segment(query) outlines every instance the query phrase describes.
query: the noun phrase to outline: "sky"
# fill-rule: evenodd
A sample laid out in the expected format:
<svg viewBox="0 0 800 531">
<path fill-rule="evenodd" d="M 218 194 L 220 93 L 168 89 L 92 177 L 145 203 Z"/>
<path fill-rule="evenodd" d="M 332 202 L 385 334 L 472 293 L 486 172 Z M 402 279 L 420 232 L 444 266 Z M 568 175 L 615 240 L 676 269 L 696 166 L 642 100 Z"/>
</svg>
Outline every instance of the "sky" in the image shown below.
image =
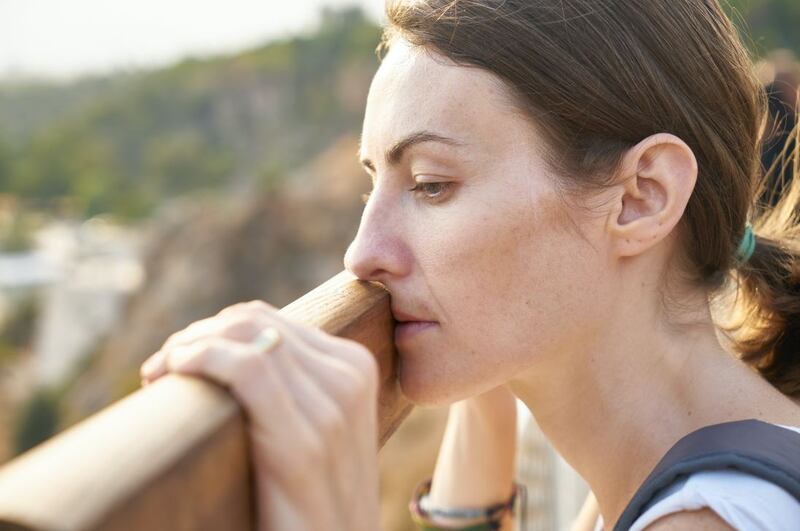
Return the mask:
<svg viewBox="0 0 800 531">
<path fill-rule="evenodd" d="M 382 20 L 384 0 L 7 0 L 0 0 L 0 79 L 31 77 L 55 79 L 69 79 L 88 74 L 101 74 L 116 70 L 128 70 L 165 65 L 189 56 L 200 57 L 245 49 L 282 36 L 312 29 L 317 21 L 321 6 L 361 5 L 376 22 Z"/>
</svg>

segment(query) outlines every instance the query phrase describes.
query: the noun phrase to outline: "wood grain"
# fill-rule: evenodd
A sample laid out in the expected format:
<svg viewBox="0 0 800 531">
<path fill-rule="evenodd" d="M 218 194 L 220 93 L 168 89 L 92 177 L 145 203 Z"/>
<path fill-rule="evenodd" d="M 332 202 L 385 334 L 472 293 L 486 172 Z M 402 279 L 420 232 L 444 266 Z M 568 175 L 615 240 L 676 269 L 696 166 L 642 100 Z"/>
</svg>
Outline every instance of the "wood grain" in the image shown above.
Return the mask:
<svg viewBox="0 0 800 531">
<path fill-rule="evenodd" d="M 139 390 L 0 467 L 0 530 L 165 530 L 253 530 L 254 515 L 253 486 L 244 416 L 241 407 L 223 388 L 206 380 L 170 374 Z M 371 349 L 380 364 L 382 381 L 379 403 L 379 440 L 382 447 L 412 408 L 402 395 L 395 379 L 395 353 L 389 295 L 379 284 L 363 282 L 344 271 L 279 311 L 287 316 L 319 327 L 327 332 L 359 341 Z"/>
</svg>

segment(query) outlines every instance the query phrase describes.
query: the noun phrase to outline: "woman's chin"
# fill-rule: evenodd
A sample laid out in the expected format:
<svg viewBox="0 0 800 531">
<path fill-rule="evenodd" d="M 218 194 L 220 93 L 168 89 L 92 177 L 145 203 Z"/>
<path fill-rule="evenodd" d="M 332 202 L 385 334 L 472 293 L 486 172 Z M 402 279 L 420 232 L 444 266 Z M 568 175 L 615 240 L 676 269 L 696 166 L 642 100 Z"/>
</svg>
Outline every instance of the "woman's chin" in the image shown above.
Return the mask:
<svg viewBox="0 0 800 531">
<path fill-rule="evenodd" d="M 442 384 L 448 380 L 432 371 L 416 370 L 414 367 L 404 366 L 401 361 L 398 371 L 398 382 L 404 396 L 415 405 L 425 407 L 431 407 L 447 405 L 454 401 L 452 392 Z"/>
<path fill-rule="evenodd" d="M 463 373 L 455 373 L 443 370 L 439 364 L 414 363 L 401 355 L 398 361 L 397 376 L 399 386 L 404 396 L 411 402 L 417 406 L 424 407 L 436 407 L 448 405 L 480 394 L 509 381 L 498 376 L 494 378 L 492 374 L 483 371 L 477 374 Z"/>
</svg>

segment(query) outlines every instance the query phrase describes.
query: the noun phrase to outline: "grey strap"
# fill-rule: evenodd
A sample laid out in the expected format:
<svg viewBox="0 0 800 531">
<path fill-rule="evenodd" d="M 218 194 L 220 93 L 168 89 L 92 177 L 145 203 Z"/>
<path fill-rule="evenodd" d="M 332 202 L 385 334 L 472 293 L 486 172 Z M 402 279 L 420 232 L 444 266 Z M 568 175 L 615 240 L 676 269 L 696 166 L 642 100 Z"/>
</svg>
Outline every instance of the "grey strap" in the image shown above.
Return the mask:
<svg viewBox="0 0 800 531">
<path fill-rule="evenodd" d="M 648 476 L 634 495 L 614 527 L 614 531 L 626 531 L 641 514 L 645 508 L 662 490 L 681 478 L 697 471 L 732 469 L 753 475 L 782 487 L 800 502 L 800 433 L 756 419 L 748 419 L 705 426 L 684 436 L 669 450 Z"/>
</svg>

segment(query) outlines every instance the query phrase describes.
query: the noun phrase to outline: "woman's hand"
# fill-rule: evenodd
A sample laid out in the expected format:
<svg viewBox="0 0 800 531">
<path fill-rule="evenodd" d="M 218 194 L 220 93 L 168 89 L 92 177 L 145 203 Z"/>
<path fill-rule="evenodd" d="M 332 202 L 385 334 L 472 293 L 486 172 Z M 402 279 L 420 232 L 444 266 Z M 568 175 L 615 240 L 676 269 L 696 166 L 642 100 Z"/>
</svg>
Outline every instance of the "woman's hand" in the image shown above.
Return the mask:
<svg viewBox="0 0 800 531">
<path fill-rule="evenodd" d="M 228 388 L 246 411 L 256 479 L 259 530 L 356 530 L 373 531 L 379 528 L 377 444 L 377 399 L 379 375 L 377 363 L 368 349 L 357 342 L 329 335 L 315 328 L 289 320 L 263 300 L 232 305 L 212 317 L 198 321 L 169 337 L 165 344 L 142 365 L 141 376 L 145 386 L 169 372 L 208 378 Z M 266 343 L 260 349 L 249 343 L 271 326 L 277 334 L 267 332 L 260 337 Z"/>
</svg>

